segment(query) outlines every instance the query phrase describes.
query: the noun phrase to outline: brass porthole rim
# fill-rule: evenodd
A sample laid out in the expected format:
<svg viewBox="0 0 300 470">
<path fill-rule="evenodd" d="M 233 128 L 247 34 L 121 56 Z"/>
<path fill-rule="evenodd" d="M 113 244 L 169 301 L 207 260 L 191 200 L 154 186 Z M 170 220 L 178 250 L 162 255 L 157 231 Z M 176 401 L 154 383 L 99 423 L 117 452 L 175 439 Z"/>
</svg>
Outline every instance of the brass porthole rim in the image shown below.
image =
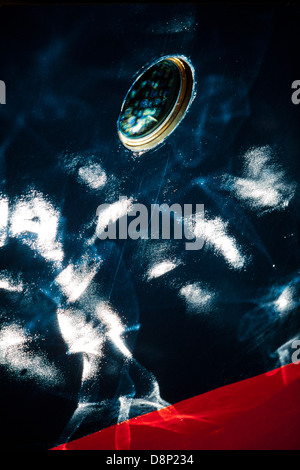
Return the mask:
<svg viewBox="0 0 300 470">
<path fill-rule="evenodd" d="M 180 90 L 174 106 L 162 122 L 159 127 L 145 136 L 140 138 L 127 138 L 119 129 L 119 119 L 118 122 L 118 134 L 121 141 L 125 147 L 133 151 L 137 152 L 145 150 L 149 150 L 155 147 L 164 141 L 166 137 L 172 133 L 184 116 L 190 104 L 193 93 L 194 83 L 193 69 L 188 59 L 182 56 L 168 55 L 170 56 L 164 56 L 152 63 L 141 73 L 137 77 L 127 93 L 122 105 L 120 117 L 128 95 L 136 83 L 144 73 L 156 64 L 164 60 L 170 60 L 178 67 L 180 74 Z"/>
</svg>

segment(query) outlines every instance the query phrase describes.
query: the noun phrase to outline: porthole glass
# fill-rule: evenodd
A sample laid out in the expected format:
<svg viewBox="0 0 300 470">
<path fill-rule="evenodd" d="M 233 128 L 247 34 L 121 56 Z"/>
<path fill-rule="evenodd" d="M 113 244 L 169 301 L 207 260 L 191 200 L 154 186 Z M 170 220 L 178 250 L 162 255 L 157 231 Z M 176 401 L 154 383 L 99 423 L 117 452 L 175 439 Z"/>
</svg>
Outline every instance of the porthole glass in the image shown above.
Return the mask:
<svg viewBox="0 0 300 470">
<path fill-rule="evenodd" d="M 154 147 L 163 141 L 175 128 L 183 117 L 191 100 L 193 87 L 193 73 L 190 64 L 185 60 L 180 57 L 172 56 L 168 56 L 160 59 L 151 65 L 141 74 L 137 78 L 129 90 L 123 103 L 118 121 L 118 131 L 120 139 L 125 146 L 134 151 L 140 151 L 147 150 Z"/>
</svg>

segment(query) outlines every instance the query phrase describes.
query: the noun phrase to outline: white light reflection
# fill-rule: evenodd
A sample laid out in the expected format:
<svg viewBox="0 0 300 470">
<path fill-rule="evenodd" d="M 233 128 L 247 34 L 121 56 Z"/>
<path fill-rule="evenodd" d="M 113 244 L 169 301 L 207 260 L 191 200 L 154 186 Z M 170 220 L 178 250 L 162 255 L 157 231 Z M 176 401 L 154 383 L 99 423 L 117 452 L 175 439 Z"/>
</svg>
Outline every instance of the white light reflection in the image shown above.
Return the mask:
<svg viewBox="0 0 300 470">
<path fill-rule="evenodd" d="M 99 325 L 98 327 L 87 321 L 85 313 L 80 310 L 70 308 L 68 309 L 62 309 L 58 310 L 58 322 L 63 337 L 68 346 L 69 353 L 75 353 L 82 352 L 100 356 L 101 354 L 104 338 Z"/>
<path fill-rule="evenodd" d="M 4 366 L 8 368 L 9 372 L 20 379 L 25 378 L 35 379 L 40 383 L 44 385 L 54 385 L 58 382 L 62 382 L 62 376 L 55 366 L 49 362 L 44 353 L 39 354 L 33 350 L 32 345 L 37 338 L 37 337 L 28 335 L 20 325 L 12 324 L 3 327 L 0 331 L 0 363 Z"/>
<path fill-rule="evenodd" d="M 19 293 L 23 291 L 23 284 L 22 282 L 18 280 L 13 278 L 11 274 L 7 271 L 6 270 L 0 272 L 0 289 L 11 292 L 19 292 Z"/>
<path fill-rule="evenodd" d="M 199 283 L 192 283 L 194 284 L 189 284 L 181 288 L 178 294 L 185 299 L 188 309 L 188 311 L 195 310 L 201 312 L 207 312 L 211 306 L 214 298 L 214 293 L 210 291 Z"/>
<path fill-rule="evenodd" d="M 204 240 L 209 247 L 214 249 L 215 253 L 222 255 L 228 264 L 235 269 L 239 270 L 246 264 L 246 260 L 239 247 L 234 236 L 228 234 L 228 223 L 223 221 L 219 216 L 213 219 L 209 219 L 206 217 L 203 221 L 202 217 L 199 221 L 195 220 L 195 225 L 193 230 L 196 237 Z"/>
<path fill-rule="evenodd" d="M 98 219 L 96 227 L 96 232 L 94 236 L 90 242 L 94 242 L 97 235 L 100 239 L 102 235 L 105 231 L 106 227 L 111 226 L 116 223 L 118 219 L 124 216 L 130 212 L 133 207 L 132 203 L 133 199 L 124 197 L 115 202 L 111 204 L 103 204 L 103 207 L 99 206 L 97 212 Z"/>
<path fill-rule="evenodd" d="M 66 268 L 56 277 L 55 282 L 60 286 L 62 291 L 68 298 L 69 302 L 74 302 L 81 297 L 81 296 L 86 290 L 92 281 L 98 270 L 100 266 L 100 262 L 89 263 L 84 258 L 80 265 L 73 265 L 72 263 Z"/>
<path fill-rule="evenodd" d="M 292 310 L 297 306 L 297 302 L 293 299 L 295 294 L 293 286 L 287 286 L 282 292 L 275 302 L 274 301 L 274 306 L 277 311 L 281 314 L 281 316 L 288 312 Z"/>
<path fill-rule="evenodd" d="M 107 303 L 103 301 L 104 302 L 100 302 L 97 308 L 97 315 L 100 321 L 105 325 L 107 332 L 109 338 L 125 357 L 130 358 L 133 356 L 126 346 L 122 337 L 123 333 L 126 331 L 124 326 L 118 316 Z"/>
<path fill-rule="evenodd" d="M 181 263 L 175 261 L 166 260 L 161 262 L 156 263 L 148 270 L 147 275 L 146 274 L 148 280 L 152 280 L 151 279 L 160 277 L 173 270 Z"/>
<path fill-rule="evenodd" d="M 296 182 L 288 182 L 284 171 L 274 161 L 273 153 L 270 145 L 249 150 L 244 156 L 244 160 L 243 177 L 234 178 L 233 183 L 233 189 L 237 197 L 242 200 L 253 209 L 258 210 L 264 209 L 263 213 L 273 210 L 279 210 L 287 207 L 295 192 L 296 186 Z"/>
<path fill-rule="evenodd" d="M 89 321 L 85 312 L 81 310 L 72 308 L 64 309 L 59 309 L 57 313 L 60 330 L 65 341 L 68 346 L 69 353 L 84 353 L 84 367 L 82 381 L 91 378 L 94 374 L 98 366 L 93 360 L 101 357 L 103 348 L 105 341 L 111 341 L 120 352 L 127 358 L 131 358 L 132 354 L 127 347 L 122 336 L 126 331 L 126 328 L 121 321 L 117 314 L 107 302 L 103 301 L 98 301 L 95 312 L 92 312 L 92 317 Z"/>
<path fill-rule="evenodd" d="M 0 195 L 0 247 L 4 246 L 6 244 L 7 236 L 8 213 L 8 199 L 6 196 Z"/>
<path fill-rule="evenodd" d="M 99 164 L 90 164 L 79 168 L 78 173 L 78 177 L 80 182 L 86 185 L 93 190 L 97 190 L 102 189 L 105 185 L 107 181 L 107 177 L 105 172 Z"/>
<path fill-rule="evenodd" d="M 48 261 L 56 262 L 60 264 L 64 256 L 64 252 L 61 244 L 57 239 L 57 234 L 60 212 L 55 210 L 52 204 L 39 193 L 35 191 L 31 191 L 28 195 L 21 197 L 15 204 L 11 219 L 11 235 L 21 239 L 23 243 L 35 250 Z M 36 238 L 27 234 L 36 234 Z"/>
</svg>

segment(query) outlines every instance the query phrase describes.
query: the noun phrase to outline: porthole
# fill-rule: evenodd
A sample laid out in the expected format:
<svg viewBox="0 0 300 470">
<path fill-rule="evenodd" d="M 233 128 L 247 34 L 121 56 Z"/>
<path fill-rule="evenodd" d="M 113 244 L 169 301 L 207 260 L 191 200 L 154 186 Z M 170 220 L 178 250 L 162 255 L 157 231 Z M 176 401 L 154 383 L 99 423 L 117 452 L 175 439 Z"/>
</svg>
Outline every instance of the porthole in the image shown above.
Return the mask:
<svg viewBox="0 0 300 470">
<path fill-rule="evenodd" d="M 119 137 L 124 146 L 132 150 L 137 152 L 151 149 L 161 143 L 177 126 L 184 116 L 191 101 L 194 83 L 193 69 L 185 58 L 174 56 L 165 56 L 152 64 L 144 71 L 139 75 L 130 88 L 126 96 L 122 105 L 118 121 L 118 131 Z"/>
</svg>

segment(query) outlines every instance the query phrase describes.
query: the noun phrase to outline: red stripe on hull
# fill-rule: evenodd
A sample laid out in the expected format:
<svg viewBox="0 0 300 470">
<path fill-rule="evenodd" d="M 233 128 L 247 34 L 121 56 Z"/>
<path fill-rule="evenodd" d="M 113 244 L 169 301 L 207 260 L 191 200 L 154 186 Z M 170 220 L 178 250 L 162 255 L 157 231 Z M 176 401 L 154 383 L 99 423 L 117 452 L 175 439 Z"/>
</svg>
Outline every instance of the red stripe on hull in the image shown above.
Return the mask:
<svg viewBox="0 0 300 470">
<path fill-rule="evenodd" d="M 300 365 L 291 364 L 261 375 L 222 387 L 183 401 L 160 410 L 137 417 L 68 443 L 58 446 L 53 450 L 247 450 L 300 450 Z"/>
</svg>

